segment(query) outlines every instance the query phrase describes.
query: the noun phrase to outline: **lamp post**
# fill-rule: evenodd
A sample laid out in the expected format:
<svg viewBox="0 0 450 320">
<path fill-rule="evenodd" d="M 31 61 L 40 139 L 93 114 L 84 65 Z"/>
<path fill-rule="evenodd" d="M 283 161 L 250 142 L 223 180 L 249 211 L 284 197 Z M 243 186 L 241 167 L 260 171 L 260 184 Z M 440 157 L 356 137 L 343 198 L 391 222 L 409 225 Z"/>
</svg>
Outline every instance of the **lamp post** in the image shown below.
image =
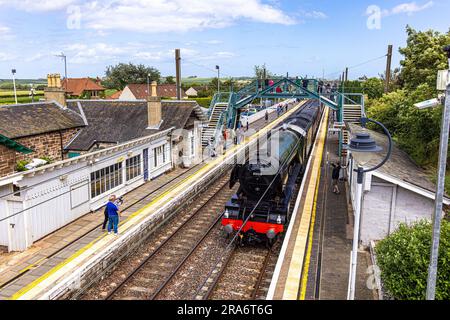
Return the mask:
<svg viewBox="0 0 450 320">
<path fill-rule="evenodd" d="M 220 69 L 219 65 L 216 65 L 216 69 L 218 74 L 217 79 L 218 77 L 217 92 L 220 93 Z"/>
<path fill-rule="evenodd" d="M 440 139 L 440 145 L 438 169 L 438 179 L 435 200 L 435 208 L 432 223 L 433 227 L 430 260 L 428 271 L 426 298 L 428 300 L 434 300 L 435 296 L 437 276 L 437 270 L 439 250 L 440 234 L 442 214 L 443 200 L 445 189 L 445 185 L 446 165 L 448 149 L 449 130 L 450 120 L 450 83 L 447 82 L 444 108 L 442 118 L 442 125 Z M 450 45 L 444 48 L 445 51 L 449 60 L 449 69 L 450 67 Z"/>
<path fill-rule="evenodd" d="M 14 91 L 15 103 L 16 104 L 18 103 L 17 98 L 16 85 L 15 81 L 15 77 L 16 69 L 12 69 L 11 72 L 12 72 L 13 86 Z"/>
<path fill-rule="evenodd" d="M 35 90 L 32 83 L 31 85 L 30 83 L 30 91 L 29 95 L 30 95 L 32 99 L 32 103 L 34 103 L 34 100 Z"/>
<path fill-rule="evenodd" d="M 150 74 L 147 74 L 147 96 L 150 96 L 151 95 L 150 90 Z"/>
<path fill-rule="evenodd" d="M 382 150 L 371 137 L 369 133 L 357 133 L 355 137 L 352 138 L 349 145 L 343 146 L 349 151 L 351 151 L 353 157 L 357 162 L 358 168 L 353 170 L 357 173 L 357 182 L 356 203 L 354 223 L 353 245 L 352 247 L 347 299 L 350 300 L 354 300 L 355 296 L 356 271 L 357 265 L 357 254 L 359 239 L 362 197 L 362 186 L 365 173 L 376 170 L 385 164 L 390 157 L 392 149 L 392 139 L 390 133 L 382 123 L 368 118 L 361 118 L 361 124 L 364 128 L 368 122 L 376 124 L 381 127 L 388 138 L 388 150 L 384 159 L 377 165 L 368 169 L 363 168 L 371 159 L 373 154 Z"/>
</svg>

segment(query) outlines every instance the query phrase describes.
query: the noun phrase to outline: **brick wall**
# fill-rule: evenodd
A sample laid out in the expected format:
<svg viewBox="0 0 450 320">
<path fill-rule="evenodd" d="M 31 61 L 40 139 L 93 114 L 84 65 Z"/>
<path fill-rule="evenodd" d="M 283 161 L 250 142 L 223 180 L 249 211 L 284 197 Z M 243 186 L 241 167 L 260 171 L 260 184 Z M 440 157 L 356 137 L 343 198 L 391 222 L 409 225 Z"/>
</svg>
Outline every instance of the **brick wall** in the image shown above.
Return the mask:
<svg viewBox="0 0 450 320">
<path fill-rule="evenodd" d="M 61 135 L 62 137 L 62 145 L 64 146 L 72 139 L 79 129 L 69 129 L 58 132 L 54 132 L 32 136 L 22 138 L 14 139 L 17 142 L 35 151 L 30 154 L 23 154 L 2 145 L 0 145 L 0 177 L 6 176 L 15 172 L 17 162 L 23 160 L 32 160 L 33 158 L 48 157 L 55 161 L 61 160 Z"/>
</svg>

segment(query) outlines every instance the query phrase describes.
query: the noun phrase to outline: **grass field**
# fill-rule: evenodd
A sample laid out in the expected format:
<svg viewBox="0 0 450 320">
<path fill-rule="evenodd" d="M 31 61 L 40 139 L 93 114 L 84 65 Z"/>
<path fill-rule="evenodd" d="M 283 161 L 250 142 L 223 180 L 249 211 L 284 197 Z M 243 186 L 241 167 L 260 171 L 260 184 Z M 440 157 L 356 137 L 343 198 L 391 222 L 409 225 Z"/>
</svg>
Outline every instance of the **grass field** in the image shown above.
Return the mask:
<svg viewBox="0 0 450 320">
<path fill-rule="evenodd" d="M 0 98 L 14 97 L 14 92 L 9 90 L 0 90 Z M 17 96 L 20 97 L 29 96 L 29 90 L 17 90 Z M 39 90 L 35 91 L 35 95 L 43 95 L 44 93 L 44 91 L 37 91 Z"/>
</svg>

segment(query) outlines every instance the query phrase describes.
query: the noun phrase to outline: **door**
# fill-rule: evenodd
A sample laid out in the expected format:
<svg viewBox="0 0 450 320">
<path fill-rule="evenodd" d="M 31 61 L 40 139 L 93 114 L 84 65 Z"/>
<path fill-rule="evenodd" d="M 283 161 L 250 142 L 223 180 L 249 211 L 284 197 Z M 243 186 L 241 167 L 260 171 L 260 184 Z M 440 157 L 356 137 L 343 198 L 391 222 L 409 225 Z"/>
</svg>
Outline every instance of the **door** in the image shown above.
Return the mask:
<svg viewBox="0 0 450 320">
<path fill-rule="evenodd" d="M 144 180 L 147 181 L 148 181 L 149 176 L 149 172 L 148 153 L 148 148 L 147 148 L 143 150 L 143 164 Z"/>
</svg>

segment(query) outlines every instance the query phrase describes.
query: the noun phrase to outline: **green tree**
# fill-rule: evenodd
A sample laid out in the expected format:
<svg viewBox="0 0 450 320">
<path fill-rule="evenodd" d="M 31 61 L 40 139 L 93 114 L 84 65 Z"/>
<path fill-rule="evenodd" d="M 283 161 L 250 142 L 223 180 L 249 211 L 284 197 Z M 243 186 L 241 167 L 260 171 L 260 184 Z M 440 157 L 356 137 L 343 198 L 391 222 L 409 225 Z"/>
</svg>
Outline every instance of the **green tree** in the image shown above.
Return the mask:
<svg viewBox="0 0 450 320">
<path fill-rule="evenodd" d="M 409 226 L 405 224 L 401 224 L 397 230 L 389 236 L 378 243 L 375 249 L 377 256 L 377 261 L 381 271 L 381 277 L 385 288 L 390 295 L 396 299 L 401 300 L 424 300 L 426 291 L 427 281 L 427 274 L 429 262 L 432 234 L 432 230 L 431 223 L 426 221 L 420 221 Z M 436 291 L 436 299 L 441 300 L 450 300 L 450 222 L 443 220 L 442 224 L 439 253 L 438 266 L 438 273 Z"/>
<path fill-rule="evenodd" d="M 436 83 L 437 71 L 448 68 L 448 61 L 446 56 L 443 51 L 443 46 L 450 44 L 450 30 L 445 34 L 430 30 L 424 32 L 415 30 L 408 25 L 406 29 L 407 35 L 407 46 L 398 50 L 405 58 L 399 62 L 402 65 L 400 77 L 406 89 L 413 90 L 419 85 L 424 83 L 428 84 L 431 90 L 435 91 Z"/>
<path fill-rule="evenodd" d="M 161 74 L 156 68 L 152 67 L 148 67 L 142 64 L 136 65 L 129 63 L 128 64 L 122 63 L 117 64 L 119 65 L 112 66 L 108 66 L 105 73 L 106 75 L 106 79 L 103 84 L 110 89 L 117 89 L 121 90 L 127 85 L 131 83 L 147 83 L 147 77 L 149 74 L 150 81 L 160 81 Z"/>
<path fill-rule="evenodd" d="M 175 78 L 174 76 L 166 76 L 165 79 L 165 83 L 168 84 L 174 84 L 176 83 Z"/>
<path fill-rule="evenodd" d="M 266 68 L 266 64 L 261 65 L 263 66 L 255 65 L 254 68 L 254 73 L 256 78 L 261 79 L 264 77 L 264 70 L 265 68 L 266 77 L 268 78 L 273 77 L 273 74 Z"/>
</svg>

